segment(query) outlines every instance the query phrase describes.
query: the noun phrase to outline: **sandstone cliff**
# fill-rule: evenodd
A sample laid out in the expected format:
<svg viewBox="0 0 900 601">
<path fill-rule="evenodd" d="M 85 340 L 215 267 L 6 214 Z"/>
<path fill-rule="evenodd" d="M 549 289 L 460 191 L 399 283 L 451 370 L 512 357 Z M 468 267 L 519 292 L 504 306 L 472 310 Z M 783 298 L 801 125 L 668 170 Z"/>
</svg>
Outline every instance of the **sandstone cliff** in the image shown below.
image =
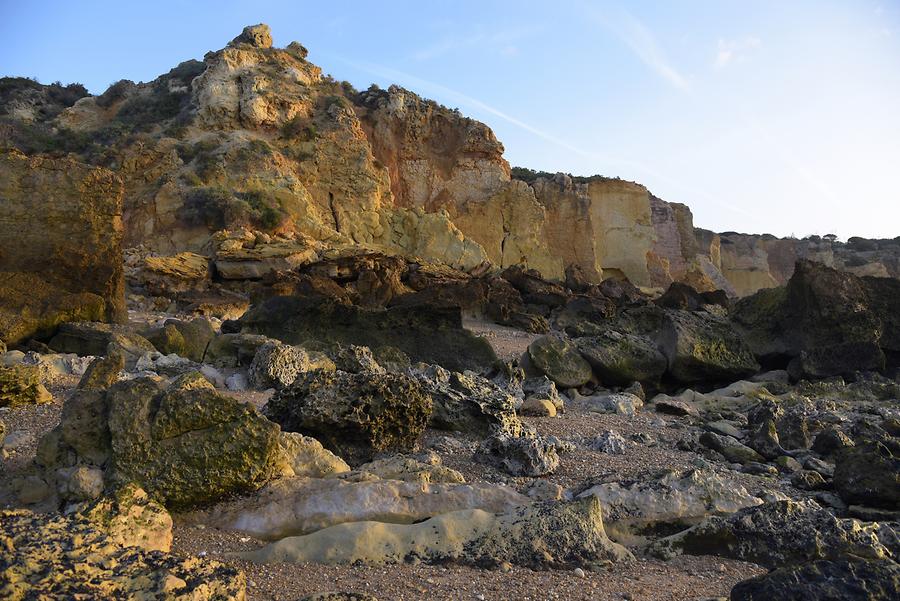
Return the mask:
<svg viewBox="0 0 900 601">
<path fill-rule="evenodd" d="M 48 333 L 60 322 L 78 319 L 120 321 L 126 318 L 121 240 L 122 181 L 107 169 L 91 167 L 70 159 L 30 158 L 13 150 L 0 152 L 0 246 L 0 341 L 13 344 L 37 334 Z"/>
<path fill-rule="evenodd" d="M 190 251 L 215 257 L 222 237 L 215 232 L 247 228 L 280 237 L 282 248 L 295 240 L 305 250 L 311 241 L 325 248 L 365 248 L 438 262 L 469 271 L 487 262 L 497 269 L 518 265 L 538 270 L 548 279 L 563 280 L 572 268 L 589 282 L 624 277 L 645 288 L 662 288 L 678 280 L 702 290 L 724 289 L 735 296 L 787 282 L 796 258 L 821 258 L 825 263 L 867 275 L 898 275 L 896 242 L 881 241 L 840 244 L 819 240 L 800 241 L 695 231 L 689 207 L 659 199 L 638 183 L 596 176 L 585 178 L 512 169 L 503 157 L 503 146 L 488 126 L 397 86 L 360 92 L 321 73 L 298 42 L 274 49 L 267 25 L 250 26 L 223 49 L 183 63 L 150 83 L 117 82 L 100 96 L 84 96 L 83 88 L 43 86 L 27 80 L 4 80 L 0 88 L 0 143 L 33 154 L 75 153 L 80 160 L 113 170 L 123 181 L 125 246 L 142 246 L 159 255 Z"/>
</svg>

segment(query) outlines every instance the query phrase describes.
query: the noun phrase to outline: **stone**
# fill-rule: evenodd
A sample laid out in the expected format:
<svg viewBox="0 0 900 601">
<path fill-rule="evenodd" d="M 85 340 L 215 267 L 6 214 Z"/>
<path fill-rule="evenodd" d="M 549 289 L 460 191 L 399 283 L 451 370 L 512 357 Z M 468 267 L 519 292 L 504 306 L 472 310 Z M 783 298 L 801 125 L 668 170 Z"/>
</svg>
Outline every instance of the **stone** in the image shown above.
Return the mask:
<svg viewBox="0 0 900 601">
<path fill-rule="evenodd" d="M 120 374 L 125 366 L 125 361 L 123 355 L 116 353 L 104 358 L 99 357 L 93 360 L 86 370 L 78 384 L 78 390 L 95 391 L 104 391 L 118 381 Z"/>
<path fill-rule="evenodd" d="M 659 394 L 654 397 L 651 402 L 657 412 L 671 415 L 682 416 L 688 416 L 699 417 L 699 411 L 694 405 L 686 401 L 668 396 L 664 394 Z"/>
<path fill-rule="evenodd" d="M 761 291 L 736 303 L 733 319 L 739 330 L 743 332 L 755 355 L 764 359 L 783 357 L 796 358 L 803 375 L 817 378 L 883 369 L 886 360 L 879 344 L 882 323 L 880 315 L 870 307 L 865 285 L 861 279 L 851 274 L 835 270 L 813 261 L 801 260 L 796 263 L 793 274 L 785 287 Z"/>
<path fill-rule="evenodd" d="M 658 541 L 649 548 L 655 556 L 668 557 L 681 553 L 700 555 L 714 555 L 756 563 L 772 569 L 822 559 L 837 560 L 853 557 L 869 559 L 886 559 L 891 553 L 880 541 L 876 532 L 851 519 L 840 519 L 810 500 L 797 502 L 785 500 L 748 508 L 726 517 L 710 517 L 692 528 Z"/>
<path fill-rule="evenodd" d="M 4 249 L 0 261 L 0 339 L 8 345 L 18 344 L 32 337 L 50 337 L 61 322 L 90 320 L 121 322 L 126 319 L 122 251 L 123 182 L 118 176 L 104 168 L 89 166 L 71 158 L 54 159 L 46 156 L 29 157 L 15 150 L 3 150 L 0 154 L 0 216 L 0 244 Z"/>
<path fill-rule="evenodd" d="M 437 364 L 452 370 L 480 370 L 493 365 L 497 358 L 489 343 L 463 328 L 459 310 L 428 307 L 396 307 L 385 310 L 369 310 L 317 298 L 273 297 L 250 309 L 239 321 L 242 332 L 262 334 L 289 344 L 301 345 L 307 341 L 330 342 L 374 348 L 390 346 L 400 349 L 414 362 Z"/>
<path fill-rule="evenodd" d="M 207 348 L 211 341 L 216 337 L 216 333 L 210 321 L 202 317 L 186 321 L 175 319 L 167 319 L 161 327 L 152 329 L 145 333 L 146 337 L 158 351 L 167 355 L 173 353 L 199 363 L 204 361 Z"/>
<path fill-rule="evenodd" d="M 667 310 L 660 335 L 660 346 L 668 361 L 668 374 L 677 381 L 688 384 L 696 382 L 731 382 L 756 373 L 760 367 L 749 347 L 728 321 L 705 312 L 694 312 L 674 310 Z"/>
<path fill-rule="evenodd" d="M 595 485 L 580 493 L 579 497 L 594 496 L 600 500 L 609 533 L 614 540 L 624 544 L 644 543 L 648 537 L 668 534 L 673 527 L 686 527 L 694 525 L 710 515 L 728 515 L 743 509 L 761 504 L 762 500 L 751 494 L 737 482 L 708 470 L 698 469 L 683 471 L 666 471 L 640 478 L 612 481 Z"/>
<path fill-rule="evenodd" d="M 328 448 L 343 456 L 353 451 L 368 457 L 379 451 L 412 449 L 424 431 L 432 411 L 432 398 L 418 380 L 401 374 L 332 372 L 320 370 L 305 373 L 289 386 L 277 392 L 264 407 L 265 415 L 279 424 L 286 430 L 300 432 L 316 437 Z"/>
<path fill-rule="evenodd" d="M 233 46 L 248 45 L 255 48 L 267 49 L 272 47 L 272 41 L 271 32 L 269 26 L 265 24 L 260 24 L 245 27 L 240 35 L 235 38 L 230 42 L 229 46 Z"/>
<path fill-rule="evenodd" d="M 301 373 L 322 369 L 330 371 L 334 371 L 336 364 L 323 354 L 313 351 L 307 351 L 303 348 L 284 344 L 275 341 L 266 343 L 259 347 L 248 371 L 249 379 L 253 386 L 259 389 L 278 388 L 283 388 L 293 383 Z"/>
<path fill-rule="evenodd" d="M 700 435 L 700 442 L 705 446 L 720 453 L 730 462 L 745 464 L 753 462 L 761 463 L 765 459 L 754 450 L 735 439 L 729 436 L 724 436 L 708 431 Z"/>
<path fill-rule="evenodd" d="M 27 405 L 48 403 L 52 401 L 52 396 L 40 380 L 40 371 L 37 367 L 24 365 L 16 365 L 11 367 L 0 367 L 0 407 L 6 407 L 15 408 Z"/>
<path fill-rule="evenodd" d="M 177 381 L 166 391 L 150 380 L 140 378 L 111 387 L 106 394 L 109 407 L 109 429 L 113 480 L 121 483 L 136 482 L 170 507 L 185 507 L 215 500 L 228 493 L 256 490 L 274 475 L 279 449 L 279 427 L 260 416 L 252 406 L 218 394 L 209 387 L 190 385 L 187 380 Z"/>
<path fill-rule="evenodd" d="M 249 387 L 249 383 L 247 377 L 243 374 L 238 372 L 228 376 L 225 380 L 225 386 L 228 390 L 237 392 L 246 391 Z"/>
<path fill-rule="evenodd" d="M 184 516 L 189 523 L 200 522 L 216 528 L 241 532 L 265 540 L 277 540 L 285 537 L 311 533 L 338 524 L 353 522 L 382 521 L 400 524 L 413 524 L 436 515 L 468 509 L 479 509 L 493 513 L 502 513 L 519 506 L 529 504 L 531 500 L 507 486 L 483 483 L 465 484 L 371 479 L 358 481 L 335 478 L 317 479 L 303 478 L 288 478 L 274 481 L 252 495 Z"/>
<path fill-rule="evenodd" d="M 889 601 L 900 597 L 900 565 L 890 560 L 843 559 L 838 561 L 821 560 L 798 566 L 793 566 L 776 569 L 766 574 L 742 581 L 731 589 L 730 601 L 771 601 L 837 599 L 844 601 Z"/>
<path fill-rule="evenodd" d="M 589 411 L 598 413 L 602 413 L 624 415 L 633 415 L 644 405 L 638 396 L 628 393 L 613 393 L 611 394 L 602 394 L 585 397 L 578 397 L 577 402 Z"/>
<path fill-rule="evenodd" d="M 626 454 L 628 445 L 626 440 L 618 433 L 614 431 L 607 431 L 586 440 L 588 448 L 604 453 L 609 454 L 621 455 Z"/>
<path fill-rule="evenodd" d="M 793 474 L 802 470 L 802 466 L 797 460 L 790 456 L 786 455 L 781 455 L 772 460 L 775 465 L 781 472 Z"/>
<path fill-rule="evenodd" d="M 4 598 L 116 598 L 193 599 L 200 601 L 244 598 L 246 585 L 243 574 L 237 569 L 214 561 L 179 557 L 166 552 L 171 541 L 171 520 L 162 508 L 154 509 L 152 502 L 141 506 L 140 501 L 125 502 L 121 497 L 106 505 L 101 504 L 72 515 L 40 514 L 24 510 L 0 510 L 0 534 L 5 542 L 7 552 L 0 556 L 0 595 Z"/>
<path fill-rule="evenodd" d="M 815 438 L 811 450 L 819 454 L 827 457 L 838 453 L 843 450 L 855 446 L 853 441 L 842 431 L 834 427 L 829 427 L 820 432 Z"/>
<path fill-rule="evenodd" d="M 713 432 L 722 436 L 728 436 L 740 440 L 744 438 L 744 434 L 733 424 L 725 420 L 716 420 L 703 425 L 703 429 Z"/>
<path fill-rule="evenodd" d="M 400 480 L 408 482 L 435 483 L 465 483 L 465 477 L 456 470 L 441 465 L 440 456 L 432 452 L 427 459 L 427 463 L 420 461 L 416 458 L 400 455 L 373 461 L 359 466 L 356 471 L 374 475 L 382 479 L 391 480 Z"/>
<path fill-rule="evenodd" d="M 818 472 L 810 470 L 800 470 L 795 472 L 791 478 L 791 483 L 796 487 L 803 490 L 818 490 L 826 487 L 827 485 L 822 475 Z"/>
<path fill-rule="evenodd" d="M 433 400 L 433 411 L 430 418 L 430 425 L 438 429 L 476 433 L 482 435 L 487 435 L 496 431 L 503 432 L 516 436 L 522 432 L 523 425 L 514 411 L 518 400 L 493 382 L 472 372 L 459 373 L 449 371 L 438 366 L 428 366 L 422 370 L 414 369 L 412 373 L 430 395 Z"/>
<path fill-rule="evenodd" d="M 134 368 L 136 362 L 143 354 L 157 350 L 152 343 L 145 338 L 127 329 L 123 326 L 96 322 L 72 322 L 60 325 L 57 333 L 48 343 L 52 350 L 62 353 L 72 353 L 82 356 L 104 356 L 112 352 L 117 352 L 123 355 L 126 367 Z"/>
<path fill-rule="evenodd" d="M 552 402 L 546 399 L 540 399 L 532 397 L 524 401 L 519 411 L 522 415 L 542 417 L 554 417 L 558 414 L 556 408 Z"/>
<path fill-rule="evenodd" d="M 570 342 L 551 336 L 544 336 L 532 342 L 527 351 L 529 362 L 537 371 L 546 376 L 562 388 L 576 388 L 588 382 L 592 376 L 591 367 L 581 356 L 576 348 Z"/>
<path fill-rule="evenodd" d="M 148 294 L 157 296 L 172 297 L 182 293 L 200 290 L 207 288 L 211 280 L 210 262 L 207 256 L 191 252 L 183 252 L 170 256 L 148 256 L 143 259 L 137 278 Z"/>
<path fill-rule="evenodd" d="M 530 505 L 497 515 L 478 509 L 447 513 L 413 525 L 373 522 L 359 522 L 334 526 L 300 537 L 289 537 L 252 552 L 241 554 L 242 559 L 259 563 L 286 562 L 314 562 L 335 564 L 368 563 L 397 563 L 415 558 L 428 563 L 460 563 L 476 565 L 498 565 L 503 561 L 522 566 L 549 568 L 588 566 L 605 561 L 624 561 L 633 558 L 628 551 L 608 539 L 604 531 L 600 505 L 596 499 L 584 499 L 567 503 L 551 502 Z"/>
<path fill-rule="evenodd" d="M 535 435 L 512 436 L 505 433 L 498 432 L 486 439 L 479 447 L 474 457 L 476 461 L 495 466 L 512 475 L 536 477 L 543 476 L 551 473 L 557 469 L 560 461 L 555 447 L 543 438 Z"/>
<path fill-rule="evenodd" d="M 350 472 L 350 467 L 346 462 L 323 447 L 321 443 L 315 439 L 295 432 L 281 432 L 279 444 L 283 459 L 283 466 L 280 470 L 283 476 L 290 477 L 295 476 L 299 477 L 322 478 L 330 475 Z"/>
<path fill-rule="evenodd" d="M 97 467 L 80 466 L 58 470 L 56 475 L 58 491 L 63 498 L 75 502 L 97 499 L 103 491 L 104 485 L 103 471 Z"/>
<path fill-rule="evenodd" d="M 808 456 L 803 462 L 803 465 L 806 469 L 816 471 L 824 477 L 829 479 L 833 477 L 835 469 L 834 465 L 812 456 Z"/>
<path fill-rule="evenodd" d="M 656 384 L 666 371 L 668 366 L 666 358 L 659 349 L 655 342 L 645 336 L 608 330 L 599 336 L 578 338 L 575 342 L 579 352 L 587 361 L 604 384 L 623 386 L 635 381 Z"/>
<path fill-rule="evenodd" d="M 563 412 L 565 408 L 565 404 L 563 399 L 559 393 L 554 382 L 545 376 L 537 378 L 526 378 L 522 384 L 523 392 L 525 396 L 525 401 L 533 400 L 538 401 L 549 401 L 554 407 L 557 412 Z"/>
<path fill-rule="evenodd" d="M 889 509 L 900 509 L 900 458 L 896 457 L 889 448 L 879 442 L 850 448 L 838 455 L 834 473 L 834 489 L 847 504 L 869 505 Z"/>
</svg>

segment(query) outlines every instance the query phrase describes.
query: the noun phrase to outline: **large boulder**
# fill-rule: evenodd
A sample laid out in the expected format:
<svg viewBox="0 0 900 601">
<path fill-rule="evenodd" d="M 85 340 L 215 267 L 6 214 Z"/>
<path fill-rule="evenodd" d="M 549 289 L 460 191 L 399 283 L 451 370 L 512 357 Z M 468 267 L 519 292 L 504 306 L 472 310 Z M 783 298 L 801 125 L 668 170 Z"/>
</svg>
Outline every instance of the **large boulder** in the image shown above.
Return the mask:
<svg viewBox="0 0 900 601">
<path fill-rule="evenodd" d="M 694 555 L 716 555 L 756 563 L 773 569 L 779 567 L 821 559 L 837 560 L 852 557 L 871 559 L 890 558 L 890 552 L 880 541 L 876 531 L 863 526 L 855 520 L 836 518 L 831 512 L 808 500 L 798 502 L 784 500 L 748 508 L 726 517 L 711 517 L 694 527 L 656 542 L 650 547 L 653 553 L 667 558 L 682 553 Z"/>
<path fill-rule="evenodd" d="M 449 371 L 438 366 L 430 366 L 421 370 L 414 370 L 414 375 L 433 398 L 433 410 L 430 420 L 431 426 L 441 429 L 476 433 L 485 435 L 498 431 L 518 435 L 522 429 L 522 424 L 516 414 L 516 398 L 490 380 L 471 372 L 462 373 Z"/>
<path fill-rule="evenodd" d="M 581 355 L 578 350 L 570 341 L 554 336 L 547 335 L 537 339 L 529 345 L 527 353 L 527 363 L 540 373 L 546 376 L 562 388 L 575 388 L 581 386 L 590 381 L 592 374 L 591 366 Z"/>
<path fill-rule="evenodd" d="M 250 309 L 236 324 L 243 332 L 262 334 L 290 344 L 302 344 L 309 341 L 324 341 L 367 346 L 374 349 L 385 346 L 396 347 L 408 355 L 412 361 L 438 364 L 448 369 L 463 371 L 467 369 L 481 370 L 491 366 L 497 358 L 489 343 L 463 328 L 459 310 L 425 306 L 397 307 L 384 310 L 369 310 L 317 296 L 299 297 L 273 297 Z"/>
<path fill-rule="evenodd" d="M 148 598 L 174 601 L 184 599 L 203 601 L 244 598 L 246 585 L 244 575 L 235 568 L 216 562 L 193 558 L 186 559 L 169 554 L 172 522 L 168 514 L 138 489 L 132 488 L 111 499 L 104 499 L 69 514 L 44 514 L 21 510 L 0 510 L 0 535 L 5 549 L 0 556 L 0 597 L 7 599 L 101 599 Z"/>
<path fill-rule="evenodd" d="M 110 369 L 95 369 L 86 374 L 79 389 L 65 402 L 59 425 L 40 440 L 36 460 L 44 475 L 64 500 L 80 500 L 94 496 L 100 491 L 87 486 L 99 480 L 101 488 L 115 488 L 134 482 L 168 506 L 177 508 L 214 501 L 224 495 L 258 488 L 274 475 L 283 461 L 278 426 L 262 417 L 252 406 L 218 394 L 199 373 L 182 375 L 168 389 L 148 377 L 121 382 L 104 391 L 103 384 L 112 380 L 118 356 L 100 362 L 112 364 Z M 110 375 L 104 383 L 102 373 Z"/>
<path fill-rule="evenodd" d="M 743 333 L 754 354 L 765 363 L 785 362 L 790 359 L 798 361 L 800 374 L 812 377 L 824 377 L 885 368 L 885 357 L 880 344 L 883 329 L 884 310 L 891 303 L 880 294 L 876 303 L 871 303 L 865 282 L 853 274 L 835 270 L 818 263 L 803 260 L 797 262 L 793 275 L 785 287 L 761 291 L 738 302 L 733 313 L 733 321 Z"/>
<path fill-rule="evenodd" d="M 196 318 L 190 321 L 186 321 L 175 319 L 167 319 L 161 327 L 152 329 L 145 333 L 146 337 L 158 351 L 166 355 L 173 354 L 198 362 L 203 362 L 207 348 L 212 340 L 216 337 L 216 333 L 210 321 L 205 318 Z"/>
<path fill-rule="evenodd" d="M 432 411 L 432 398 L 416 378 L 400 374 L 365 372 L 354 374 L 341 371 L 328 371 L 320 370 L 303 374 L 291 385 L 277 392 L 264 407 L 264 413 L 288 431 L 295 431 L 310 435 L 321 441 L 325 446 L 343 456 L 350 452 L 371 455 L 379 451 L 413 448 L 424 431 Z"/>
<path fill-rule="evenodd" d="M 9 344 L 16 344 L 30 337 L 50 335 L 57 324 L 74 319 L 97 319 L 105 321 L 122 321 L 126 320 L 122 251 L 122 210 L 123 184 L 119 177 L 106 169 L 86 165 L 69 158 L 28 157 L 14 150 L 0 150 L 0 248 L 0 339 Z"/>
<path fill-rule="evenodd" d="M 900 509 L 900 459 L 885 445 L 878 442 L 846 449 L 839 453 L 834 473 L 834 488 L 844 501 L 850 504 L 866 505 L 891 509 Z"/>
<path fill-rule="evenodd" d="M 479 509 L 494 513 L 501 513 L 532 502 L 529 498 L 518 493 L 511 487 L 493 484 L 431 483 L 419 481 L 382 480 L 370 475 L 357 481 L 351 478 L 288 478 L 274 481 L 252 495 L 217 505 L 207 511 L 199 510 L 184 517 L 189 522 L 199 522 L 221 529 L 241 532 L 266 540 L 276 540 L 286 537 L 306 534 L 339 524 L 353 522 L 380 521 L 398 524 L 412 524 L 440 514 L 469 509 Z"/>
<path fill-rule="evenodd" d="M 900 597 L 900 565 L 890 560 L 856 560 L 833 561 L 821 560 L 798 566 L 783 567 L 763 575 L 739 582 L 731 589 L 730 601 L 819 601 L 823 600 L 858 601 L 892 601 Z"/>
<path fill-rule="evenodd" d="M 171 507 L 184 507 L 213 501 L 231 493 L 257 489 L 274 475 L 279 451 L 279 427 L 263 417 L 250 405 L 216 393 L 212 388 L 197 383 L 198 378 L 183 378 L 164 391 L 152 380 L 140 379 L 115 385 L 107 391 L 111 448 L 111 473 L 113 482 L 136 482 Z"/>
<path fill-rule="evenodd" d="M 436 563 L 450 562 L 477 565 L 498 565 L 503 562 L 536 568 L 590 566 L 603 562 L 627 560 L 633 558 L 627 550 L 606 538 L 599 501 L 592 498 L 567 503 L 551 502 L 530 505 L 497 515 L 477 509 L 447 513 L 410 526 L 371 521 L 337 525 L 304 536 L 286 538 L 255 551 L 242 554 L 245 559 L 255 562 L 315 562 L 336 564 L 401 562 L 413 559 Z"/>
<path fill-rule="evenodd" d="M 746 343 L 726 319 L 701 311 L 695 312 L 671 309 L 666 311 L 666 316 L 660 338 L 661 347 L 668 360 L 668 372 L 671 377 L 680 383 L 710 382 L 732 382 L 757 372 L 760 367 Z"/>
<path fill-rule="evenodd" d="M 685 472 L 670 471 L 638 479 L 614 480 L 595 485 L 580 493 L 578 497 L 595 496 L 600 500 L 609 534 L 616 542 L 626 543 L 641 542 L 646 537 L 670 532 L 677 527 L 690 527 L 710 515 L 728 515 L 745 508 L 761 504 L 761 500 L 751 494 L 738 483 L 707 470 L 690 470 Z"/>
<path fill-rule="evenodd" d="M 616 386 L 626 386 L 635 381 L 652 384 L 658 382 L 668 367 L 667 360 L 653 340 L 645 336 L 608 330 L 600 335 L 580 338 L 575 341 L 577 349 L 590 365 L 603 383 Z"/>
</svg>

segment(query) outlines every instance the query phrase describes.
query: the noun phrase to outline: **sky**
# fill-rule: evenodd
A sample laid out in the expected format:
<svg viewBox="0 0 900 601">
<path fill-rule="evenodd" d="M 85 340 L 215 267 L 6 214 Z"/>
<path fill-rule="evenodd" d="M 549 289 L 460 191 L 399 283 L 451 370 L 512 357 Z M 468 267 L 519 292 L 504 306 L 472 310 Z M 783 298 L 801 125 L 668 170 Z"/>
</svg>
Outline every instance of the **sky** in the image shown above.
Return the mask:
<svg viewBox="0 0 900 601">
<path fill-rule="evenodd" d="M 643 183 L 659 198 L 690 205 L 697 226 L 715 230 L 802 236 L 811 234 L 892 238 L 900 235 L 900 0 L 692 0 L 650 2 L 532 1 L 266 1 L 44 1 L 0 0 L 0 75 L 32 76 L 43 82 L 81 82 L 94 94 L 121 78 L 148 82 L 180 62 L 223 47 L 247 24 L 269 23 L 276 47 L 298 40 L 310 50 L 309 59 L 339 80 L 348 80 L 358 88 L 397 83 L 490 125 L 504 145 L 509 163 L 545 171 L 614 176 Z"/>
</svg>

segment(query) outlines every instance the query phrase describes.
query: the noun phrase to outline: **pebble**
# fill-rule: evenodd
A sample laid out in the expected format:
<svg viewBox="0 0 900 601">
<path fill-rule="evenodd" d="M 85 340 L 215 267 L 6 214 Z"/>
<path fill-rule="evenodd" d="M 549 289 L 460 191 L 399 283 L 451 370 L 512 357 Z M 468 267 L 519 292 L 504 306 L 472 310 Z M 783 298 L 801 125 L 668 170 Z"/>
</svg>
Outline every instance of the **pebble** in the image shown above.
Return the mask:
<svg viewBox="0 0 900 601">
<path fill-rule="evenodd" d="M 584 578 L 587 576 L 582 568 L 575 568 L 574 573 L 574 575 L 580 578 Z"/>
</svg>

